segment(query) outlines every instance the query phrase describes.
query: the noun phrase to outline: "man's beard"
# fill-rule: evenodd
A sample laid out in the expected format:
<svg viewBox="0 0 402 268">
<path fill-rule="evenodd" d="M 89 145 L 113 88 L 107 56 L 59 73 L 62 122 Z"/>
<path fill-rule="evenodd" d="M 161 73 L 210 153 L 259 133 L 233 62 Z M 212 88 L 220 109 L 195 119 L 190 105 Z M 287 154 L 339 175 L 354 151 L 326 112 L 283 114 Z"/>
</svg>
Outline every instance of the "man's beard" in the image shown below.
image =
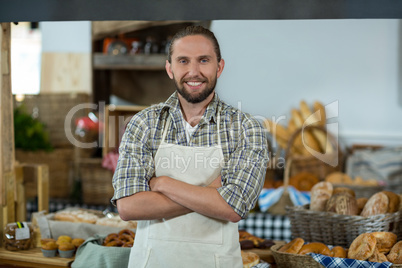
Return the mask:
<svg viewBox="0 0 402 268">
<path fill-rule="evenodd" d="M 195 103 L 199 103 L 203 101 L 209 96 L 212 94 L 215 88 L 217 82 L 217 78 L 213 79 L 211 83 L 207 83 L 207 87 L 200 93 L 197 95 L 193 95 L 188 91 L 185 88 L 183 84 L 185 83 L 183 79 L 182 78 L 179 85 L 177 81 L 174 77 L 173 81 L 174 80 L 175 85 L 178 92 L 187 102 L 195 104 Z"/>
</svg>

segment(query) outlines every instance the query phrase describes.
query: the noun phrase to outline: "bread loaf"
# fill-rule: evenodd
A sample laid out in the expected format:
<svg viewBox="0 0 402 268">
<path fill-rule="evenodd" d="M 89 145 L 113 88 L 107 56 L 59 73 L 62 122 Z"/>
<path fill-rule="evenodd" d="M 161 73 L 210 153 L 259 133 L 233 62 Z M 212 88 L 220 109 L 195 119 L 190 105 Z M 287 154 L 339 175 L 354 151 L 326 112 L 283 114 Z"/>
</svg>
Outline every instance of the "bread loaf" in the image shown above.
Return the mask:
<svg viewBox="0 0 402 268">
<path fill-rule="evenodd" d="M 358 208 L 356 200 L 353 196 L 346 192 L 342 192 L 331 196 L 326 205 L 326 211 L 329 212 L 333 212 L 342 215 L 357 215 L 358 213 Z"/>
<path fill-rule="evenodd" d="M 384 214 L 387 213 L 388 209 L 389 201 L 387 195 L 382 192 L 379 192 L 371 196 L 365 205 L 361 213 L 361 216 L 366 217 L 380 214 Z"/>
<path fill-rule="evenodd" d="M 325 211 L 326 204 L 329 199 L 332 195 L 333 191 L 333 187 L 331 183 L 322 181 L 318 183 L 313 186 L 310 193 L 311 195 L 310 209 L 314 211 Z"/>
</svg>

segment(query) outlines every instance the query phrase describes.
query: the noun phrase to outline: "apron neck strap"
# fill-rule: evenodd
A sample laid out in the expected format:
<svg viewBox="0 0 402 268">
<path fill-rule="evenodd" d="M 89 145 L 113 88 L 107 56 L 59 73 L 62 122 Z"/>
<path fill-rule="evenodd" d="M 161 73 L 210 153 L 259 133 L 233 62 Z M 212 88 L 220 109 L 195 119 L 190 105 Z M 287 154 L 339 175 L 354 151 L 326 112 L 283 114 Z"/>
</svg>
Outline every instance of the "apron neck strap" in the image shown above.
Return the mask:
<svg viewBox="0 0 402 268">
<path fill-rule="evenodd" d="M 167 132 L 170 127 L 171 123 L 171 118 L 169 114 L 167 120 L 165 127 L 165 128 L 162 135 L 161 142 L 164 142 L 167 134 Z M 216 123 L 217 127 L 218 143 L 219 147 L 221 145 L 220 132 L 220 108 L 219 111 L 217 113 L 217 118 Z M 184 121 L 184 118 L 183 119 Z"/>
<path fill-rule="evenodd" d="M 164 142 L 165 140 L 165 136 L 166 138 L 167 131 L 170 127 L 171 123 L 171 118 L 169 114 L 167 115 L 168 119 L 167 117 L 167 123 L 165 124 L 165 128 L 163 132 L 161 142 Z"/>
</svg>

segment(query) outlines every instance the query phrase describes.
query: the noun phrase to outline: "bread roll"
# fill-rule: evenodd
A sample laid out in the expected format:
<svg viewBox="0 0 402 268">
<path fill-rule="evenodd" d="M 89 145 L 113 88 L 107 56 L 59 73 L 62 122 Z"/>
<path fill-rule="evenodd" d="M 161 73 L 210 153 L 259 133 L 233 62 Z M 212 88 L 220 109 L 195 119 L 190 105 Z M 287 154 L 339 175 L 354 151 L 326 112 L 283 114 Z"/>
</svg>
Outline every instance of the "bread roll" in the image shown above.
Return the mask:
<svg viewBox="0 0 402 268">
<path fill-rule="evenodd" d="M 352 259 L 361 260 L 366 260 L 371 257 L 374 253 L 377 241 L 376 240 L 375 236 L 369 233 L 363 233 L 358 236 L 358 237 L 354 239 L 349 248 L 348 253 L 348 258 Z"/>
<path fill-rule="evenodd" d="M 322 182 L 315 184 L 311 190 L 311 196 L 310 209 L 314 211 L 325 211 L 326 204 L 329 199 L 332 195 L 333 191 L 333 187 L 331 183 L 322 181 Z"/>
<path fill-rule="evenodd" d="M 380 214 L 384 214 L 387 213 L 388 209 L 389 201 L 387 195 L 382 192 L 379 192 L 371 196 L 365 205 L 361 213 L 361 216 L 366 217 Z"/>
<path fill-rule="evenodd" d="M 397 235 L 391 232 L 373 232 L 372 234 L 374 235 L 377 241 L 377 245 L 376 246 L 378 249 L 380 253 L 388 253 L 397 241 Z"/>
<path fill-rule="evenodd" d="M 364 197 L 360 197 L 362 198 L 359 198 L 355 201 L 357 201 L 358 211 L 359 211 L 358 214 L 361 214 L 361 212 L 363 209 L 368 200 L 368 198 Z"/>
<path fill-rule="evenodd" d="M 387 257 L 389 261 L 395 264 L 402 264 L 402 240 L 398 242 L 391 248 L 391 249 Z"/>
<path fill-rule="evenodd" d="M 388 260 L 384 253 L 379 252 L 378 248 L 376 246 L 373 254 L 370 258 L 369 256 L 368 261 L 371 262 L 375 262 L 379 263 L 388 262 Z"/>
<path fill-rule="evenodd" d="M 393 213 L 399 210 L 400 200 L 399 195 L 395 193 L 388 191 L 381 191 L 385 194 L 386 194 L 389 200 L 389 203 L 387 213 Z"/>
</svg>

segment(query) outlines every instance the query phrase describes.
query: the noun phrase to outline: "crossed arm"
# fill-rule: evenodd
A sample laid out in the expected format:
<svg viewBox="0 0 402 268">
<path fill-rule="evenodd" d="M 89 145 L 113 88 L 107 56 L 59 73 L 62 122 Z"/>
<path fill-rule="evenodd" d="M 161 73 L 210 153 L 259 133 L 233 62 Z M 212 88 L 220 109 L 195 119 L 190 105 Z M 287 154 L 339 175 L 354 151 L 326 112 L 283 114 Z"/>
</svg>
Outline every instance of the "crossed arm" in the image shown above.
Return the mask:
<svg viewBox="0 0 402 268">
<path fill-rule="evenodd" d="M 152 177 L 149 183 L 151 191 L 147 191 L 139 192 L 133 195 L 119 199 L 116 202 L 119 213 L 123 220 L 147 220 L 167 218 L 183 215 L 192 212 L 196 212 L 214 218 L 234 222 L 238 222 L 241 218 L 223 198 L 218 192 L 217 188 L 221 187 L 221 177 L 216 178 L 211 184 L 205 187 L 192 185 L 166 176 Z"/>
</svg>

